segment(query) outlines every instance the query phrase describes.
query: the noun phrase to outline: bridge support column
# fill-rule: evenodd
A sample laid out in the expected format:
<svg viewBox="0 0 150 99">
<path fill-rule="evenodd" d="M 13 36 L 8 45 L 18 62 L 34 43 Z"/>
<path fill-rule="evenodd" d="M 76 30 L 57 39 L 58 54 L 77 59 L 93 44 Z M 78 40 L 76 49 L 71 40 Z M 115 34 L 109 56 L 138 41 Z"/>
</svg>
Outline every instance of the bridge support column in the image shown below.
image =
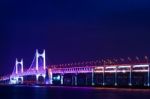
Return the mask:
<svg viewBox="0 0 150 99">
<path fill-rule="evenodd" d="M 46 82 L 46 78 L 45 80 L 46 76 L 45 74 L 40 74 L 42 75 L 37 74 L 36 77 L 36 84 L 39 84 L 39 77 L 42 76 L 44 81 L 45 82 L 41 82 L 45 84 Z"/>
<path fill-rule="evenodd" d="M 75 86 L 79 85 L 77 83 L 77 72 L 75 75 Z"/>
<path fill-rule="evenodd" d="M 38 81 L 39 75 L 36 75 L 36 84 L 38 84 Z"/>
<path fill-rule="evenodd" d="M 115 72 L 115 86 L 117 86 L 117 81 L 118 83 L 117 78 L 117 69 L 118 69 L 116 65 Z"/>
<path fill-rule="evenodd" d="M 94 68 L 92 68 L 92 86 L 94 86 L 95 85 L 94 80 Z"/>
<path fill-rule="evenodd" d="M 50 81 L 51 86 L 53 83 L 53 78 L 51 76 Z"/>
<path fill-rule="evenodd" d="M 17 84 L 18 82 L 18 81 L 17 77 L 10 77 L 10 84 Z"/>
<path fill-rule="evenodd" d="M 88 83 L 88 79 L 86 74 L 86 80 L 85 78 L 86 82 L 85 81 L 87 87 Z"/>
<path fill-rule="evenodd" d="M 63 80 L 64 76 L 65 75 L 61 74 L 61 85 L 63 85 Z"/>
<path fill-rule="evenodd" d="M 132 66 L 130 66 L 130 70 L 129 79 L 129 86 L 132 86 Z"/>
<path fill-rule="evenodd" d="M 19 77 L 18 79 L 18 83 L 23 84 L 24 79 L 22 78 L 24 77 Z M 19 82 L 19 79 L 21 79 L 21 82 Z"/>
<path fill-rule="evenodd" d="M 103 67 L 103 87 L 105 84 L 105 67 Z"/>
<path fill-rule="evenodd" d="M 150 72 L 150 65 L 148 65 L 148 71 L 147 78 L 148 76 L 147 81 L 147 86 L 150 86 L 150 78 L 149 80 Z"/>
<path fill-rule="evenodd" d="M 70 85 L 74 86 L 74 75 L 72 75 L 71 81 L 72 79 L 72 84 Z"/>
<path fill-rule="evenodd" d="M 48 78 L 49 78 L 48 82 L 49 84 L 53 84 L 53 74 L 51 69 L 48 69 Z"/>
<path fill-rule="evenodd" d="M 23 77 L 12 77 L 14 78 L 10 78 L 10 84 L 23 84 Z"/>
<path fill-rule="evenodd" d="M 46 84 L 46 75 L 45 74 L 41 76 L 44 78 L 44 82 L 42 83 Z"/>
</svg>

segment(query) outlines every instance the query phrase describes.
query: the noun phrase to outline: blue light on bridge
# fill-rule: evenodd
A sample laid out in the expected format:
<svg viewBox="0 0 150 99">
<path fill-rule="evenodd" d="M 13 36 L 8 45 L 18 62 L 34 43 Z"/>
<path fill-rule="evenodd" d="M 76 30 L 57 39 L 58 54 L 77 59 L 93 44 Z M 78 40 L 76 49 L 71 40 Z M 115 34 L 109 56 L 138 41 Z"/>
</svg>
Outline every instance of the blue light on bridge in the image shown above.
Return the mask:
<svg viewBox="0 0 150 99">
<path fill-rule="evenodd" d="M 60 78 L 60 75 L 56 75 L 58 76 L 53 77 L 53 80 L 60 80 L 61 76 Z"/>
</svg>

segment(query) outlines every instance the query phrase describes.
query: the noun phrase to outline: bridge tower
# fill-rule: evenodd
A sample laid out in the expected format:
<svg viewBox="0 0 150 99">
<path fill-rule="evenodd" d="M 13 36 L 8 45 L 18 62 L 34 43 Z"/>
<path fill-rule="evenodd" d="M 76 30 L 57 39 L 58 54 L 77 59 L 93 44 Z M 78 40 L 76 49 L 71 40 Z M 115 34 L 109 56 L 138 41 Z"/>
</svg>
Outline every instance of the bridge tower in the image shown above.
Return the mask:
<svg viewBox="0 0 150 99">
<path fill-rule="evenodd" d="M 38 84 L 39 77 L 42 76 L 44 79 L 45 81 L 46 73 L 46 61 L 45 54 L 45 50 L 43 50 L 43 53 L 39 53 L 38 49 L 37 51 L 36 49 L 36 56 L 35 54 L 36 60 L 36 73 L 37 71 L 36 76 L 36 80 Z M 42 64 L 42 68 L 40 68 L 39 63 L 39 58 L 42 58 L 43 59 Z"/>
<path fill-rule="evenodd" d="M 15 69 L 17 75 L 19 70 L 18 69 L 19 64 L 21 67 L 21 73 L 23 73 L 23 59 L 20 60 L 22 61 L 18 61 L 18 59 L 16 59 L 15 67 L 16 71 Z"/>
<path fill-rule="evenodd" d="M 16 59 L 15 66 L 14 70 L 10 78 L 10 83 L 13 84 L 23 83 L 23 71 L 24 73 L 23 66 L 23 59 L 20 60 L 22 61 L 18 61 L 18 59 Z M 20 71 L 19 69 L 20 66 Z M 14 74 L 14 72 L 15 72 L 15 73 Z"/>
<path fill-rule="evenodd" d="M 46 67 L 46 63 L 45 54 L 45 49 L 41 55 L 38 51 L 37 49 L 36 51 L 36 69 L 38 72 L 39 68 L 39 58 L 42 57 L 43 59 L 43 68 L 45 71 Z"/>
</svg>

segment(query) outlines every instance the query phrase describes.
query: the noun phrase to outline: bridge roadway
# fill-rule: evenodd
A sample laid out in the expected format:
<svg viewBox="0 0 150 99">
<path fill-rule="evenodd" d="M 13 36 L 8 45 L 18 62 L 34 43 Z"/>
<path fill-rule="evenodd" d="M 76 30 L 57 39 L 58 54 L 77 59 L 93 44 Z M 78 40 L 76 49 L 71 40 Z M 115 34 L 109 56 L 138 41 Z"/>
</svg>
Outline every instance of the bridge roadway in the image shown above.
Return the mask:
<svg viewBox="0 0 150 99">
<path fill-rule="evenodd" d="M 63 85 L 69 82 L 71 83 L 68 85 L 79 85 L 78 83 L 82 83 L 81 85 L 113 85 L 117 86 L 118 84 L 120 85 L 124 85 L 128 86 L 137 85 L 149 86 L 149 67 L 150 65 L 148 64 L 139 64 L 135 65 L 126 64 L 122 65 L 117 65 L 93 66 L 87 66 L 77 67 L 59 68 L 49 68 L 49 75 L 54 77 L 50 77 L 53 83 L 54 84 L 58 84 Z M 71 75 L 70 80 L 69 77 L 67 79 L 67 75 Z M 90 84 L 87 83 L 91 82 L 90 83 Z M 83 79 L 85 80 L 80 80 Z M 79 78 L 81 79 L 78 79 Z"/>
<path fill-rule="evenodd" d="M 96 66 L 83 66 L 77 67 L 79 66 L 69 67 L 58 67 L 52 68 L 51 66 L 45 70 L 41 68 L 37 71 L 34 68 L 23 72 L 24 73 L 20 73 L 11 75 L 11 77 L 7 76 L 3 77 L 2 80 L 10 80 L 10 78 L 17 77 L 21 78 L 21 77 L 34 75 L 38 76 L 42 75 L 45 80 L 44 79 L 44 83 L 48 84 L 59 85 L 115 85 L 113 86 L 121 85 L 125 85 L 129 86 L 136 85 L 149 86 L 149 75 L 150 71 L 149 64 L 137 64 L 135 65 L 125 64 L 123 65 L 114 65 Z M 46 76 L 48 76 L 48 80 L 45 79 Z M 47 70 L 49 71 L 46 71 Z"/>
</svg>

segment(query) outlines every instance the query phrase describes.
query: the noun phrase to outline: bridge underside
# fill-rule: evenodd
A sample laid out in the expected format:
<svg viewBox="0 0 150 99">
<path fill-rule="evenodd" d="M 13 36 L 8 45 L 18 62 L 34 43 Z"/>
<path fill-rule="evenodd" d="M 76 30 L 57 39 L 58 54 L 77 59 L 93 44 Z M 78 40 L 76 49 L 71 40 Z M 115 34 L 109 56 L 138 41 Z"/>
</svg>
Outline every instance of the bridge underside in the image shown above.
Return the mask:
<svg viewBox="0 0 150 99">
<path fill-rule="evenodd" d="M 26 76 L 12 77 L 8 80 L 10 84 L 45 84 L 45 79 L 46 81 L 45 76 L 46 75 L 26 75 Z"/>
<path fill-rule="evenodd" d="M 132 73 L 132 78 L 130 77 L 130 73 L 128 72 L 124 73 L 117 73 L 117 75 L 114 73 L 105 73 L 105 75 L 102 73 L 94 73 L 93 76 L 93 81 L 92 78 L 92 73 L 80 73 L 76 74 L 72 73 L 64 74 L 63 75 L 59 73 L 53 74 L 53 84 L 56 85 L 63 85 L 76 86 L 74 85 L 83 86 L 91 86 L 92 84 L 92 83 L 96 86 L 104 86 L 102 85 L 109 86 L 130 86 L 128 85 L 132 84 L 132 86 L 146 86 L 148 82 L 147 79 L 147 74 L 146 72 L 138 73 Z"/>
</svg>

